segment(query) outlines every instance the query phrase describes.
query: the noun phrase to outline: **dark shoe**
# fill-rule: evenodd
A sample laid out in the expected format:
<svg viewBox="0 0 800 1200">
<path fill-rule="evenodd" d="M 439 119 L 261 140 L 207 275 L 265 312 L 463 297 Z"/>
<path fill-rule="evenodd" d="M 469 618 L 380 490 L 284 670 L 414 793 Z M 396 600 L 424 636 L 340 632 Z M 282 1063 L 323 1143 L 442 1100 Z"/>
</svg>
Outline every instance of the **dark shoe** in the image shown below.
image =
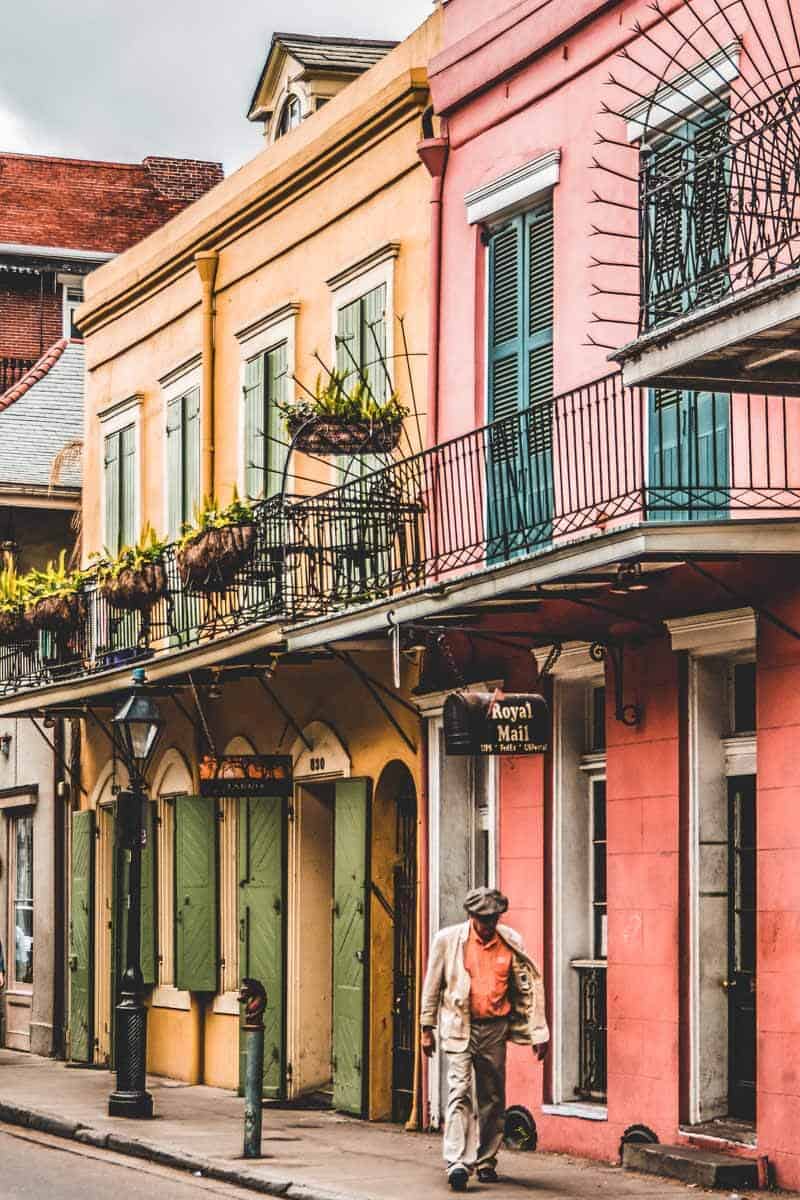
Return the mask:
<svg viewBox="0 0 800 1200">
<path fill-rule="evenodd" d="M 450 1186 L 453 1191 L 462 1192 L 466 1191 L 469 1178 L 469 1173 L 466 1168 L 459 1166 L 452 1169 L 448 1174 L 448 1181 Z"/>
<path fill-rule="evenodd" d="M 493 1167 L 485 1167 L 477 1169 L 477 1180 L 482 1183 L 498 1183 L 498 1175 L 496 1169 Z"/>
</svg>

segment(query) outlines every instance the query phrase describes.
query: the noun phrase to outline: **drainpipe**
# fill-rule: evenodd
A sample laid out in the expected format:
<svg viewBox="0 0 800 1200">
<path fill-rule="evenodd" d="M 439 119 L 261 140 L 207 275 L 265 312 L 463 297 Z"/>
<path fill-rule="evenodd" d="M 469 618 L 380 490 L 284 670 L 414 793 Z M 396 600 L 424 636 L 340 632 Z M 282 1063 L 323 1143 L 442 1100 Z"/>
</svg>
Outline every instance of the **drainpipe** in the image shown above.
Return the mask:
<svg viewBox="0 0 800 1200">
<path fill-rule="evenodd" d="M 214 494 L 215 417 L 214 394 L 214 286 L 219 258 L 217 251 L 202 251 L 195 254 L 195 262 L 201 282 L 202 294 L 202 378 L 200 420 L 201 454 L 200 492 L 203 499 Z"/>
<path fill-rule="evenodd" d="M 430 236 L 429 293 L 430 298 L 427 407 L 430 415 L 428 445 L 435 445 L 439 439 L 439 348 L 441 305 L 442 247 L 442 199 L 444 180 L 449 151 L 449 141 L 443 121 L 442 126 L 444 136 L 437 137 L 427 136 L 416 146 L 418 155 L 432 178 Z M 423 132 L 432 134 L 432 110 L 428 109 L 423 119 Z"/>
</svg>

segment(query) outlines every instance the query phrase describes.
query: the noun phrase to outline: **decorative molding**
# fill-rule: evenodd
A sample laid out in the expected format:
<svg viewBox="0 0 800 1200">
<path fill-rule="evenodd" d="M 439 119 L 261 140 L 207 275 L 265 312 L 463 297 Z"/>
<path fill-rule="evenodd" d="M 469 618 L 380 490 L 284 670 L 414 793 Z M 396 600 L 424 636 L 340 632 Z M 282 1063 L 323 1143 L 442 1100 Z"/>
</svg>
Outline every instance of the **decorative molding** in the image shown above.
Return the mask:
<svg viewBox="0 0 800 1200">
<path fill-rule="evenodd" d="M 130 416 L 134 419 L 143 406 L 144 397 L 142 393 L 136 393 L 121 400 L 113 402 L 97 412 L 97 416 L 101 424 L 105 426 L 122 418 Z"/>
<path fill-rule="evenodd" d="M 475 692 L 483 692 L 492 691 L 504 685 L 502 680 L 476 682 L 460 687 L 456 685 L 450 688 L 411 698 L 414 704 L 423 718 L 430 719 L 441 716 L 446 698 L 454 691 Z"/>
<path fill-rule="evenodd" d="M 671 638 L 673 651 L 687 650 L 697 657 L 755 650 L 757 638 L 757 619 L 755 611 L 750 607 L 664 620 Z"/>
<path fill-rule="evenodd" d="M 202 352 L 198 352 L 189 359 L 178 365 L 159 378 L 158 382 L 162 388 L 169 388 L 183 380 L 184 377 L 196 371 L 200 370 L 202 363 Z"/>
<path fill-rule="evenodd" d="M 21 788 L 9 788 L 0 790 L 0 812 L 23 808 L 34 808 L 38 801 L 38 783 Z"/>
<path fill-rule="evenodd" d="M 401 246 L 399 242 L 388 242 L 382 246 L 361 259 L 346 266 L 325 281 L 331 291 L 336 291 L 357 280 L 368 272 L 399 256 Z"/>
<path fill-rule="evenodd" d="M 605 672 L 604 660 L 596 661 L 590 655 L 591 642 L 564 642 L 559 656 L 549 671 L 549 675 L 555 678 L 586 679 L 603 679 Z M 551 651 L 552 646 L 536 647 L 533 651 L 540 671 L 544 665 Z"/>
<path fill-rule="evenodd" d="M 606 771 L 607 756 L 605 751 L 582 754 L 579 763 L 579 770 L 590 775 L 605 775 Z"/>
<path fill-rule="evenodd" d="M 250 354 L 250 347 L 246 344 L 264 336 L 269 337 L 270 333 L 282 324 L 295 318 L 299 312 L 300 306 L 299 302 L 291 301 L 280 306 L 254 321 L 235 331 L 235 336 L 241 346 L 243 354 Z M 278 340 L 282 340 L 282 333 Z"/>
<path fill-rule="evenodd" d="M 726 777 L 731 777 L 757 774 L 757 741 L 755 733 L 750 735 L 741 735 L 723 739 L 723 746 L 725 757 L 725 769 Z"/>
<path fill-rule="evenodd" d="M 513 170 L 493 181 L 467 193 L 465 199 L 468 223 L 472 225 L 486 221 L 496 222 L 532 205 L 555 187 L 559 183 L 561 151 L 554 150 Z"/>
<path fill-rule="evenodd" d="M 648 134 L 666 129 L 675 120 L 699 109 L 710 96 L 725 93 L 728 85 L 739 76 L 741 41 L 737 39 L 722 48 L 706 60 L 662 85 L 645 100 L 640 100 L 625 109 L 623 115 L 627 120 L 627 138 L 629 142 L 638 141 Z"/>
</svg>

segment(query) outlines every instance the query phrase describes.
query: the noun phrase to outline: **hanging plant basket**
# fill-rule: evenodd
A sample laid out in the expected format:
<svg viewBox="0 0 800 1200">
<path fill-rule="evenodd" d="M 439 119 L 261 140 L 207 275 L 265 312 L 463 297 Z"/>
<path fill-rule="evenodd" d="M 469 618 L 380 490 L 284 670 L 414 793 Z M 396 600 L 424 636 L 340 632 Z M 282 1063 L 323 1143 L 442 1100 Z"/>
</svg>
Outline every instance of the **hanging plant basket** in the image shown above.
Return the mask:
<svg viewBox="0 0 800 1200">
<path fill-rule="evenodd" d="M 156 561 L 144 563 L 140 568 L 125 567 L 113 578 L 109 577 L 101 585 L 101 594 L 113 608 L 124 611 L 135 612 L 149 612 L 167 592 L 167 576 L 163 562 Z"/>
<path fill-rule="evenodd" d="M 251 522 L 207 529 L 180 548 L 177 555 L 179 574 L 184 587 L 194 592 L 211 593 L 224 591 L 234 582 L 236 574 L 252 559 L 256 540 L 256 524 Z"/>
<path fill-rule="evenodd" d="M 32 623 L 24 609 L 19 608 L 12 610 L 7 610 L 0 612 L 0 644 L 7 645 L 13 643 L 31 641 L 35 636 L 35 631 Z"/>
<path fill-rule="evenodd" d="M 85 597 L 80 593 L 73 592 L 68 594 L 47 596 L 36 601 L 28 614 L 35 629 L 63 636 L 68 636 L 74 633 L 86 613 Z"/>
<path fill-rule="evenodd" d="M 385 453 L 389 453 L 397 447 L 402 429 L 402 421 L 395 422 L 358 420 L 333 416 L 318 416 L 311 418 L 289 414 L 287 418 L 287 428 L 296 448 L 302 451 L 322 456 L 352 456 Z"/>
</svg>

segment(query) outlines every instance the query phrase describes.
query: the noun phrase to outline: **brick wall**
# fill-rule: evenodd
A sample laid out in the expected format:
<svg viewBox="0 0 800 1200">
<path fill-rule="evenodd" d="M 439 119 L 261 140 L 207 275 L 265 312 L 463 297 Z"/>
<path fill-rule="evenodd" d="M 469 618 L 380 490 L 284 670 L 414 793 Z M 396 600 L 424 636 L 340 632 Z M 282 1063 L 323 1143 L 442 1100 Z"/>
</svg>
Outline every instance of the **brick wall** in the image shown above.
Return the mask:
<svg viewBox="0 0 800 1200">
<path fill-rule="evenodd" d="M 62 303 L 61 288 L 56 285 L 53 273 L 46 274 L 41 281 L 38 276 L 2 272 L 0 276 L 0 357 L 37 358 L 62 335 Z"/>
</svg>

